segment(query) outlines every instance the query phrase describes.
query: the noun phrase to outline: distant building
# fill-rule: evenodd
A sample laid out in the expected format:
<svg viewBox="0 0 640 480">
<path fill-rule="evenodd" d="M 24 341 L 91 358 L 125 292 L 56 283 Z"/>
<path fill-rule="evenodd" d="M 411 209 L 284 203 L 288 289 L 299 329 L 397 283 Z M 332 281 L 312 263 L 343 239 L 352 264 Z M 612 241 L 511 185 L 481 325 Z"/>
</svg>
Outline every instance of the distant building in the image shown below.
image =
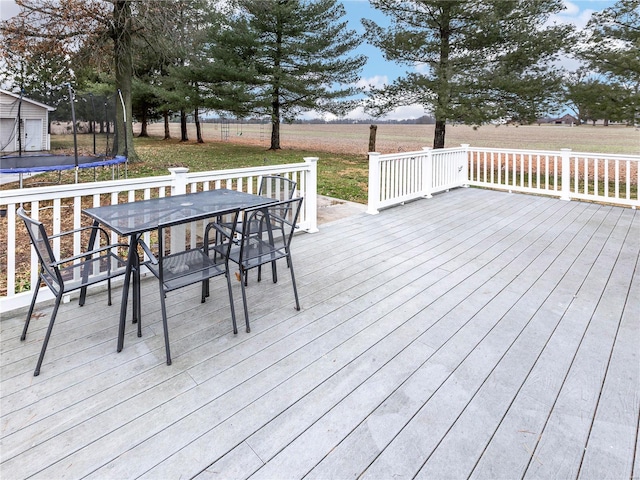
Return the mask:
<svg viewBox="0 0 640 480">
<path fill-rule="evenodd" d="M 537 119 L 536 123 L 540 125 L 541 124 L 555 124 L 560 125 L 565 124 L 569 125 L 574 124 L 578 124 L 577 118 L 570 114 L 566 114 L 561 117 L 542 117 Z"/>
<path fill-rule="evenodd" d="M 566 125 L 578 124 L 578 122 L 577 118 L 572 115 L 568 114 L 566 114 L 561 117 L 553 119 L 553 123 L 556 124 L 568 124 Z"/>
<path fill-rule="evenodd" d="M 31 151 L 50 150 L 50 137 L 48 131 L 48 114 L 56 109 L 40 103 L 10 92 L 0 89 L 0 152 Z"/>
</svg>

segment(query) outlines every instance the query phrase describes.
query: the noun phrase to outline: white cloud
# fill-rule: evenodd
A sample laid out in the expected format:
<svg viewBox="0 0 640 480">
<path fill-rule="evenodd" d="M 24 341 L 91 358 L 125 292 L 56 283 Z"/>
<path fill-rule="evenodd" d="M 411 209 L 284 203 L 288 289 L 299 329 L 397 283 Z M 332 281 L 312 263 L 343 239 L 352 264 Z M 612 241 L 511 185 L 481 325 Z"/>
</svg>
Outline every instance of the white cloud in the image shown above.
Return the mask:
<svg viewBox="0 0 640 480">
<path fill-rule="evenodd" d="M 381 88 L 389 83 L 388 77 L 385 75 L 377 75 L 372 77 L 366 78 L 361 78 L 356 84 L 357 87 L 362 88 L 366 91 L 370 91 L 370 87 Z"/>
<path fill-rule="evenodd" d="M 559 13 L 551 16 L 548 22 L 549 25 L 556 23 L 565 24 L 573 24 L 579 29 L 584 28 L 591 17 L 592 14 L 595 10 L 587 8 L 581 10 L 578 5 L 568 0 L 564 0 L 565 9 Z"/>
<path fill-rule="evenodd" d="M 402 106 L 395 109 L 391 112 L 380 118 L 387 120 L 398 120 L 414 118 L 418 118 L 423 116 L 427 114 L 423 106 L 419 105 L 411 105 L 407 106 Z"/>
<path fill-rule="evenodd" d="M 378 118 L 385 120 L 402 120 L 414 118 L 419 118 L 427 114 L 423 106 L 419 105 L 412 105 L 408 106 L 402 106 L 397 108 L 385 115 Z M 321 118 L 326 121 L 330 121 L 338 119 L 338 117 L 330 113 L 322 114 L 315 111 L 309 111 L 299 116 L 298 119 L 308 120 Z M 363 107 L 359 107 L 346 114 L 344 118 L 356 120 L 368 121 L 373 119 L 373 117 L 365 113 Z"/>
<path fill-rule="evenodd" d="M 580 13 L 580 8 L 574 3 L 570 1 L 566 0 L 563 3 L 565 7 L 564 14 L 570 16 L 575 16 Z"/>
<path fill-rule="evenodd" d="M 402 106 L 397 108 L 385 115 L 378 118 L 385 120 L 402 120 L 421 117 L 427 114 L 424 108 L 420 105 L 411 105 L 409 106 Z M 371 120 L 373 117 L 365 113 L 363 107 L 358 107 L 347 114 L 344 118 L 356 120 Z M 338 117 L 331 114 L 327 114 L 321 115 L 314 111 L 312 111 L 300 116 L 301 119 L 309 119 L 322 118 L 326 121 L 336 120 Z"/>
</svg>

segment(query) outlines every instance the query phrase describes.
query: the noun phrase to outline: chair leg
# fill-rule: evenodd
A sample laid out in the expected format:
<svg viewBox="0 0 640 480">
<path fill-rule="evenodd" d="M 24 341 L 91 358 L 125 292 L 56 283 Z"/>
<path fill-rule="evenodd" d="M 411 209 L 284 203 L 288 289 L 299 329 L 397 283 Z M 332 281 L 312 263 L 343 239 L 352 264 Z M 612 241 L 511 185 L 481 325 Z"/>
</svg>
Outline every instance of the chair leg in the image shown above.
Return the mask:
<svg viewBox="0 0 640 480">
<path fill-rule="evenodd" d="M 273 283 L 277 283 L 277 272 L 276 261 L 272 261 L 274 262 L 271 262 L 272 268 L 272 277 Z M 261 281 L 261 275 L 262 265 L 258 265 L 258 281 Z"/>
<path fill-rule="evenodd" d="M 52 313 L 48 328 L 44 339 L 40 355 L 34 372 L 34 376 L 39 376 L 40 370 L 48 344 L 50 337 L 57 313 L 59 307 L 62 299 L 63 293 L 64 292 L 60 291 L 56 298 L 54 309 Z"/>
<path fill-rule="evenodd" d="M 79 306 L 84 306 L 86 298 L 87 287 L 85 286 L 86 287 L 82 287 L 80 291 L 79 302 Z M 110 300 L 109 301 L 109 305 L 111 305 Z"/>
<path fill-rule="evenodd" d="M 208 285 L 209 281 L 208 280 L 204 280 L 203 282 L 202 280 L 201 297 L 201 303 L 205 303 L 207 295 L 208 297 Z"/>
<path fill-rule="evenodd" d="M 296 305 L 296 310 L 300 310 L 300 307 L 298 295 L 293 266 L 289 256 L 286 257 L 289 261 L 289 268 L 291 275 L 292 282 L 294 294 Z"/>
<path fill-rule="evenodd" d="M 136 268 L 136 274 L 137 296 L 137 304 L 136 309 L 138 316 L 137 318 L 139 325 L 141 321 L 141 284 L 140 265 L 139 262 Z"/>
<path fill-rule="evenodd" d="M 36 301 L 36 299 L 40 286 L 40 277 L 38 277 L 37 282 L 34 288 L 34 291 L 30 307 L 27 316 L 21 337 L 20 336 L 21 342 L 25 340 L 27 332 Z"/>
<path fill-rule="evenodd" d="M 112 305 L 111 286 L 111 279 L 110 277 L 107 281 L 108 287 L 108 306 L 110 306 Z"/>
<path fill-rule="evenodd" d="M 238 333 L 235 313 L 235 309 L 233 297 L 232 288 L 228 267 L 225 276 L 227 281 L 229 297 L 230 306 L 232 319 L 233 331 L 234 335 Z"/>
<path fill-rule="evenodd" d="M 142 338 L 141 313 L 141 295 L 140 272 L 140 267 L 139 261 L 134 273 L 135 277 L 134 283 L 137 293 L 137 294 L 134 298 L 135 302 L 133 307 L 137 313 L 137 334 L 138 338 Z M 134 318 L 135 321 L 135 315 Z"/>
<path fill-rule="evenodd" d="M 250 325 L 249 321 L 247 301 L 246 297 L 245 282 L 247 271 L 241 267 L 240 270 L 241 282 L 241 286 L 243 302 L 244 313 L 245 317 L 246 331 L 248 334 L 250 331 Z"/>
<path fill-rule="evenodd" d="M 171 360 L 169 342 L 168 325 L 167 321 L 165 295 L 161 283 L 160 285 L 160 295 L 161 305 L 163 324 L 165 343 L 166 355 L 167 361 L 167 365 L 171 365 L 172 361 Z"/>
<path fill-rule="evenodd" d="M 132 323 L 138 323 L 141 316 L 141 296 L 140 273 L 140 265 L 139 258 L 136 253 L 133 258 L 134 261 L 132 273 L 133 277 L 133 316 Z"/>
</svg>

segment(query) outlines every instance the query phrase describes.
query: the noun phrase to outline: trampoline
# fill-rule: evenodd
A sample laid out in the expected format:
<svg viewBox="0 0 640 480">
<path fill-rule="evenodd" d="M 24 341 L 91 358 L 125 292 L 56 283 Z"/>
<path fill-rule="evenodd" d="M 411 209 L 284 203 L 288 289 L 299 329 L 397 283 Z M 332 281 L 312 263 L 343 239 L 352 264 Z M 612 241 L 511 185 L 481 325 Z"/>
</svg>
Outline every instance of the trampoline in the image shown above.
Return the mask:
<svg viewBox="0 0 640 480">
<path fill-rule="evenodd" d="M 126 156 L 116 156 L 112 158 L 91 156 L 78 156 L 76 162 L 76 157 L 71 155 L 37 154 L 35 155 L 9 155 L 0 157 L 0 174 L 19 174 L 20 178 L 20 187 L 22 187 L 22 175 L 26 173 L 33 173 L 53 171 L 59 171 L 75 169 L 94 168 L 106 166 L 112 166 L 112 170 L 117 165 L 126 164 L 127 160 Z"/>
</svg>

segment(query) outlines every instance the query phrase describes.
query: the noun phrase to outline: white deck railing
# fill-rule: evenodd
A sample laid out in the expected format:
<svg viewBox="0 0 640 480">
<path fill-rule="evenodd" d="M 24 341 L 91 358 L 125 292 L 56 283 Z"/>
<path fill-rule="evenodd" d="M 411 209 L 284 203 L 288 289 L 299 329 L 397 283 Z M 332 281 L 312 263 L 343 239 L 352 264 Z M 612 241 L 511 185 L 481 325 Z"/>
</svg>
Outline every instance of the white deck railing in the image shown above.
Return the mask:
<svg viewBox="0 0 640 480">
<path fill-rule="evenodd" d="M 31 297 L 30 287 L 38 279 L 38 260 L 28 242 L 24 228 L 17 220 L 16 210 L 22 204 L 31 215 L 45 223 L 48 232 L 53 234 L 87 225 L 88 219 L 82 219 L 82 209 L 102 205 L 129 202 L 141 199 L 219 188 L 227 188 L 252 193 L 256 192 L 260 177 L 266 175 L 282 175 L 297 182 L 297 196 L 304 197 L 299 220 L 300 229 L 309 232 L 317 231 L 317 157 L 309 157 L 300 163 L 215 171 L 189 173 L 187 168 L 173 168 L 170 175 L 122 180 L 8 190 L 0 191 L 0 209 L 7 209 L 0 223 L 0 278 L 6 282 L 6 293 L 0 296 L 0 311 L 4 312 L 29 305 Z M 26 248 L 31 250 L 30 262 L 16 265 L 17 252 Z M 73 241 L 72 251 L 65 251 L 65 256 L 77 255 L 81 250 L 81 240 L 78 234 Z M 39 302 L 54 298 L 48 289 L 41 289 L 38 298 Z M 68 228 L 62 228 L 62 217 L 73 218 L 73 225 Z M 53 245 L 55 255 L 60 255 L 61 246 L 59 239 Z M 22 235 L 16 235 L 18 229 L 24 230 Z"/>
<path fill-rule="evenodd" d="M 466 169 L 467 157 L 466 150 L 467 144 L 460 148 L 454 148 L 433 150 L 427 147 L 420 151 L 389 154 L 369 153 L 369 172 L 368 213 L 373 214 L 378 213 L 379 209 L 402 203 L 414 199 L 424 197 L 428 198 L 433 194 L 464 185 L 467 177 Z"/>
<path fill-rule="evenodd" d="M 528 193 L 557 196 L 565 201 L 574 199 L 609 203 L 617 205 L 636 207 L 640 206 L 638 193 L 640 156 L 573 152 L 569 149 L 553 151 L 510 150 L 504 149 L 470 148 L 468 152 L 469 162 L 469 174 L 468 183 L 472 185 Z"/>
<path fill-rule="evenodd" d="M 636 208 L 640 205 L 638 192 L 640 156 L 572 152 L 569 148 L 558 151 L 545 151 L 481 148 L 463 145 L 458 148 L 432 150 L 426 147 L 421 151 L 387 154 L 369 153 L 369 188 L 368 213 L 375 214 L 380 209 L 418 198 L 427 198 L 435 193 L 462 186 L 475 186 L 536 194 L 556 196 L 564 200 L 575 199 L 602 202 Z"/>
</svg>

